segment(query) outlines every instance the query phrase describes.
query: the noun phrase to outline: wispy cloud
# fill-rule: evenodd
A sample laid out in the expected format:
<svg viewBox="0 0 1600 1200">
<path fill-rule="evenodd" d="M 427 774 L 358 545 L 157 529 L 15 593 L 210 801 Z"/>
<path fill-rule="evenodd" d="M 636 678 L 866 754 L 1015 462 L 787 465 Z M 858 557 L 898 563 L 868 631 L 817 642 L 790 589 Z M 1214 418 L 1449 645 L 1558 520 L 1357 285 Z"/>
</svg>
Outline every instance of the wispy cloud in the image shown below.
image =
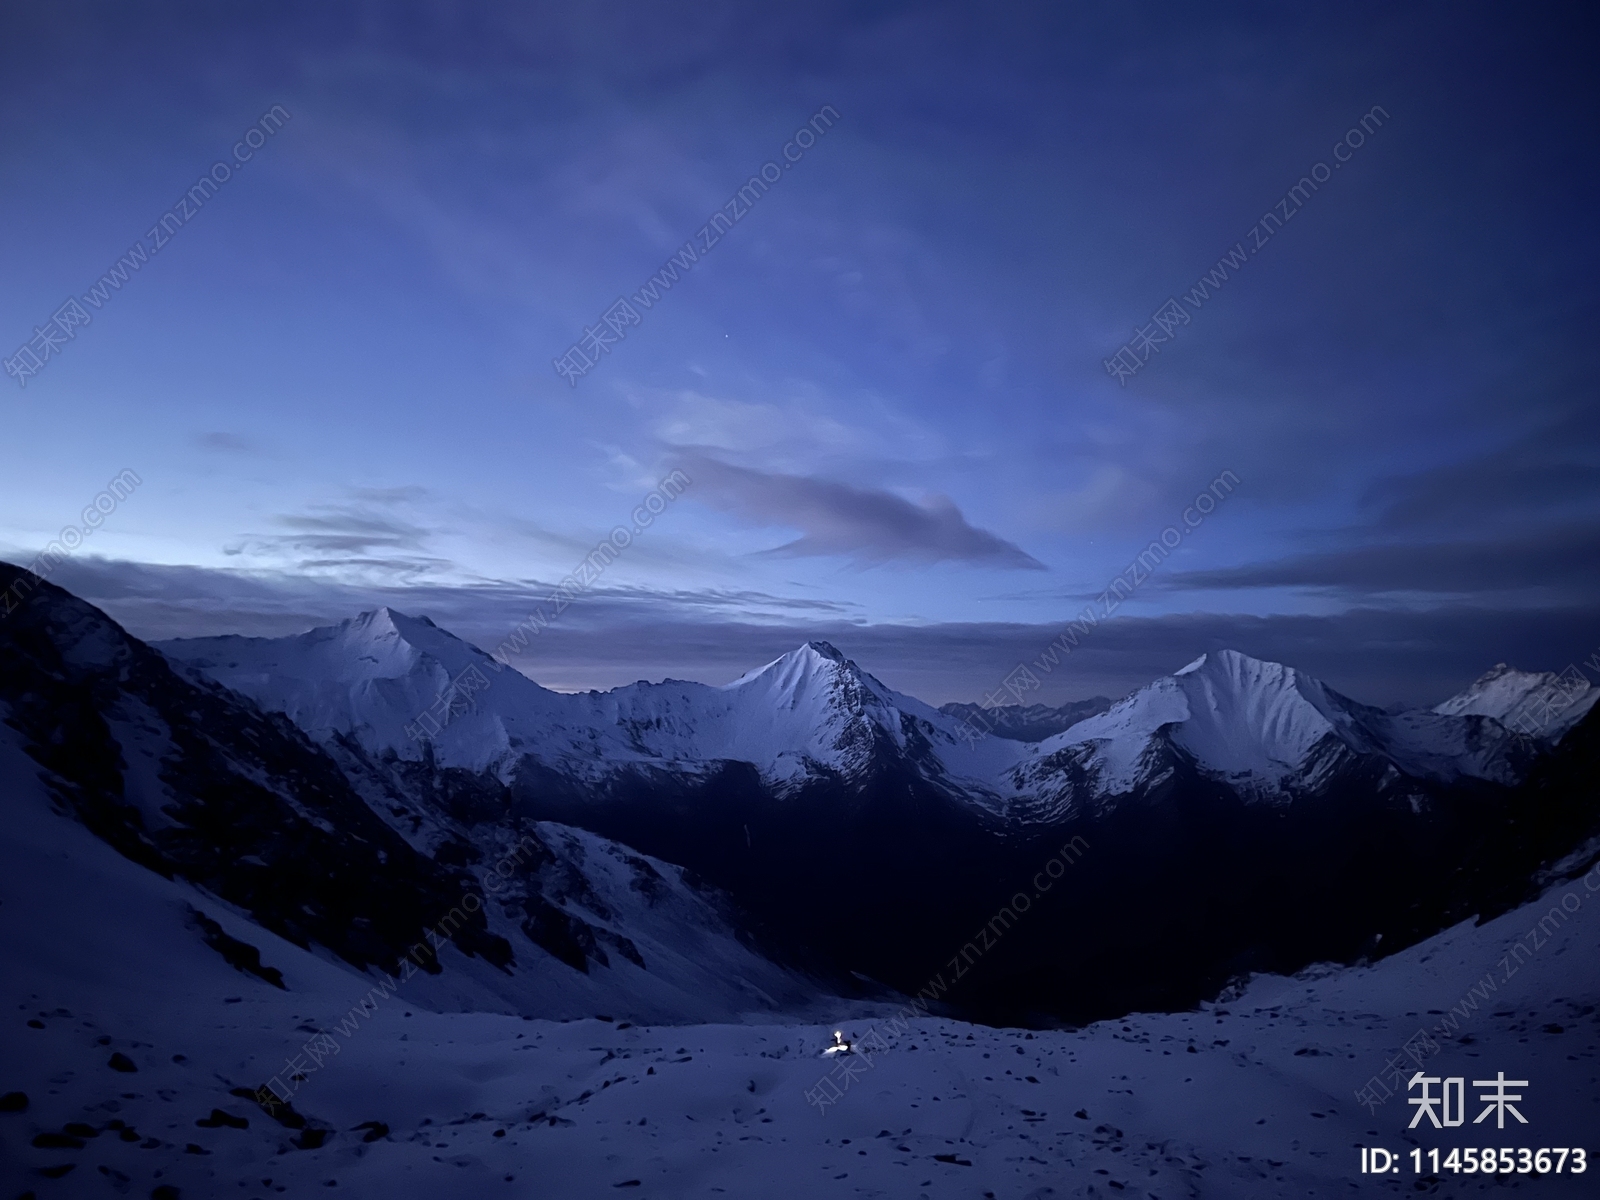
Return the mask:
<svg viewBox="0 0 1600 1200">
<path fill-rule="evenodd" d="M 1543 593 L 1573 600 L 1600 596 L 1600 526 L 1588 524 L 1506 538 L 1379 544 L 1300 555 L 1240 566 L 1175 573 L 1157 585 L 1167 590 L 1298 588 L 1332 592 L 1348 598 L 1404 593 L 1443 596 Z"/>
<path fill-rule="evenodd" d="M 235 454 L 249 454 L 258 451 L 256 443 L 245 437 L 224 431 L 214 431 L 197 435 L 194 440 L 196 445 L 205 450 L 216 453 Z"/>
<path fill-rule="evenodd" d="M 392 506 L 416 503 L 429 495 L 428 489 L 418 485 L 402 485 L 400 486 L 376 488 L 368 487 L 356 487 L 351 489 L 351 495 L 361 502 L 383 506 Z"/>
<path fill-rule="evenodd" d="M 140 637 L 163 638 L 236 633 L 271 637 L 338 621 L 384 604 L 433 618 L 460 636 L 492 645 L 534 605 L 549 598 L 559 579 L 480 580 L 473 582 L 402 581 L 370 582 L 329 573 L 260 567 L 240 569 L 152 564 L 85 556 L 62 564 L 56 583 L 104 607 Z M 728 620 L 796 629 L 813 620 L 849 625 L 864 620 L 858 605 L 822 598 L 791 598 L 743 588 L 659 589 L 633 584 L 594 586 L 562 619 L 564 628 L 598 635 L 661 621 L 699 629 L 709 637 Z"/>
<path fill-rule="evenodd" d="M 681 453 L 702 453 L 766 469 L 806 473 L 825 463 L 927 463 L 949 456 L 946 440 L 922 423 L 896 411 L 875 397 L 852 396 L 846 421 L 832 411 L 846 406 L 824 389 L 790 381 L 781 386 L 787 401 L 748 401 L 686 389 L 656 394 L 642 388 L 634 403 L 661 412 L 649 425 L 659 443 Z"/>
<path fill-rule="evenodd" d="M 932 703 L 974 699 L 1019 663 L 1032 663 L 1060 626 L 1018 623 L 868 624 L 852 606 L 728 590 L 660 592 L 638 587 L 596 587 L 513 664 L 544 684 L 569 689 L 603 688 L 666 676 L 722 683 L 815 637 L 831 641 L 891 686 Z M 1595 635 L 1592 605 L 1539 608 L 1454 605 L 1418 610 L 1362 608 L 1326 615 L 1193 614 L 1107 620 L 1048 677 L 1047 703 L 1102 694 L 1119 697 L 1205 652 L 1225 648 L 1297 666 L 1365 703 L 1435 703 L 1501 660 L 1526 669 L 1556 670 L 1592 651 Z M 550 591 L 550 582 L 510 581 L 472 585 L 358 586 L 329 577 L 140 564 L 85 557 L 66 561 L 52 581 L 100 606 L 137 636 L 149 639 L 223 634 L 282 636 L 333 623 L 385 604 L 421 616 L 480 646 L 491 648 Z"/>
<path fill-rule="evenodd" d="M 767 553 L 785 556 L 839 556 L 867 566 L 902 561 L 929 563 L 944 561 L 1043 571 L 1044 565 L 1012 542 L 970 524 L 950 498 L 936 494 L 919 505 L 887 490 L 863 488 L 815 477 L 764 471 L 735 466 L 707 456 L 686 456 L 685 468 L 696 480 L 695 497 L 759 525 L 800 530 L 802 536 Z"/>
<path fill-rule="evenodd" d="M 408 579 L 451 568 L 451 561 L 426 552 L 432 530 L 391 510 L 414 499 L 421 489 L 395 488 L 357 490 L 364 503 L 312 505 L 300 512 L 273 516 L 271 524 L 289 532 L 244 534 L 223 548 L 225 554 L 251 560 L 254 565 L 272 568 L 287 567 L 304 571 L 351 571 L 392 575 Z"/>
<path fill-rule="evenodd" d="M 1586 411 L 1554 423 L 1514 443 L 1465 460 L 1375 482 L 1363 497 L 1382 525 L 1396 530 L 1461 525 L 1482 529 L 1486 523 L 1505 523 L 1580 511 L 1593 513 L 1600 494 L 1600 432 L 1593 414 Z"/>
</svg>

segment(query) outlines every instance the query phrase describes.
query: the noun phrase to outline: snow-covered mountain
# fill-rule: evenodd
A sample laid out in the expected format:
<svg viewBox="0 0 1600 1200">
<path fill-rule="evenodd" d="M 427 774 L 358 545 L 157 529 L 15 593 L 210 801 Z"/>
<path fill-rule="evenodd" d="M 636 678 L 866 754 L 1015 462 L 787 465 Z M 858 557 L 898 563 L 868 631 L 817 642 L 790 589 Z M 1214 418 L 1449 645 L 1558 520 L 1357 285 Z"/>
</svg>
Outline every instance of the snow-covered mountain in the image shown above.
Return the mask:
<svg viewBox="0 0 1600 1200">
<path fill-rule="evenodd" d="M 1487 672 L 1466 689 L 1433 708 L 1433 712 L 1446 715 L 1477 715 L 1492 718 L 1503 725 L 1542 739 L 1557 741 L 1585 717 L 1600 697 L 1600 689 L 1592 685 L 1579 673 L 1523 672 L 1501 663 Z"/>
<path fill-rule="evenodd" d="M 1579 721 L 1530 737 L 1466 702 L 1391 714 L 1362 704 L 1293 668 L 1219 650 L 1040 741 L 973 736 L 959 712 L 939 711 L 887 687 L 827 643 L 808 643 L 722 687 L 671 680 L 574 695 L 548 691 L 423 619 L 383 610 L 288 639 L 215 638 L 162 644 L 173 661 L 285 714 L 325 747 L 372 805 L 410 814 L 454 810 L 466 837 L 488 846 L 503 820 L 558 821 L 691 869 L 729 891 L 787 954 L 824 950 L 825 966 L 911 987 L 1013 894 L 1058 847 L 1079 836 L 1097 849 L 1091 861 L 1050 892 L 1048 912 L 1012 938 L 986 975 L 994 1003 L 1021 995 L 1079 1014 L 1193 998 L 1245 963 L 1280 969 L 1416 940 L 1481 905 L 1513 903 L 1530 870 L 1569 845 L 1593 812 L 1572 786 L 1530 783 L 1548 761 L 1584 761 Z M 418 737 L 417 721 L 465 671 L 479 680 L 431 737 Z M 1074 945 L 1096 983 L 1038 964 L 1048 945 Z M 1122 911 L 1178 905 L 1182 921 L 1151 912 L 1148 929 L 1110 937 Z M 1360 898 L 1329 903 L 1362 878 Z M 1515 829 L 1497 842 L 1484 834 L 1509 821 Z"/>
<path fill-rule="evenodd" d="M 332 1195 L 377 1200 L 534 1194 L 588 1200 L 618 1195 L 853 1200 L 863 1196 L 1144 1197 L 1250 1200 L 1347 1195 L 1356 1180 L 1385 1195 L 1518 1192 L 1562 1199 L 1592 1196 L 1596 1048 L 1600 1027 L 1600 871 L 1591 870 L 1593 845 L 1544 882 L 1535 901 L 1488 922 L 1464 921 L 1380 963 L 1249 978 L 1217 1001 L 1171 1011 L 1128 1011 L 1079 1029 L 1002 1028 L 843 1003 L 825 1015 L 756 1024 L 651 1025 L 604 1014 L 570 1022 L 465 1008 L 414 990 L 438 980 L 418 977 L 389 992 L 347 965 L 275 935 L 191 884 L 138 866 L 53 807 L 36 765 L 8 736 L 0 739 L 0 1009 L 0 1186 L 6 1195 L 191 1197 Z M 1385 1085 L 1411 1048 L 1431 1075 L 1529 1079 L 1519 1137 L 1484 1125 L 1406 1132 L 1414 1109 Z M 1417 1180 L 1408 1153 L 1416 1135 L 1426 1150 L 1499 1143 L 1591 1148 L 1587 1173 Z M 288 989 L 237 968 L 193 933 L 195 906 L 282 976 Z M 1403 1173 L 1390 1181 L 1359 1175 L 1360 1146 L 1401 1151 Z M 867 1051 L 843 1062 L 822 1055 L 836 1028 Z M 252 1097 L 273 1079 L 291 1101 L 269 1110 Z M 457 977 L 473 963 L 449 946 L 442 980 Z"/>
<path fill-rule="evenodd" d="M 1523 777 L 1537 752 L 1530 740 L 1464 706 L 1390 713 L 1362 705 L 1295 669 L 1226 650 L 1208 654 L 1043 742 L 1009 773 L 1018 799 L 1055 798 L 1059 805 L 1092 803 L 1156 785 L 1182 766 L 1228 786 L 1247 799 L 1288 799 L 1322 788 L 1340 774 L 1376 759 L 1390 784 L 1405 778 L 1449 783 L 1463 777 L 1513 785 Z"/>
<path fill-rule="evenodd" d="M 1577 1146 L 1592 1125 L 1600 828 L 1591 780 L 1600 757 L 1600 720 L 1588 715 L 1527 737 L 1504 724 L 1551 684 L 1498 669 L 1434 712 L 1382 714 L 1280 665 L 1217 652 L 1042 741 L 957 739 L 950 717 L 891 691 L 826 645 L 808 645 L 720 689 L 671 682 L 568 697 L 485 666 L 481 655 L 427 622 L 385 613 L 295 639 L 147 648 L 89 605 L 43 583 L 0 626 L 0 1008 L 0 1183 L 24 1195 L 338 1193 L 377 1197 L 486 1194 L 532 1178 L 555 1195 L 741 1195 L 992 1194 L 1314 1195 L 1348 1190 L 1361 1143 L 1402 1148 L 1404 1099 L 1361 1107 L 1404 1046 L 1441 1076 L 1498 1071 L 1528 1079 L 1539 1144 Z M 833 996 L 761 950 L 782 943 L 841 978 L 848 969 L 1015 1028 L 988 1028 Z M 490 681 L 426 744 L 404 729 L 472 666 Z M 835 1028 L 863 1044 L 875 1025 L 889 1044 L 843 1062 L 821 1054 Z M 1544 1195 L 1586 1195 L 1586 1178 L 1530 1181 Z M 685 865 L 731 885 L 733 898 L 701 884 Z M 260 1103 L 269 1082 L 293 1103 Z"/>
<path fill-rule="evenodd" d="M 163 656 L 129 636 L 97 609 L 44 584 L 0 629 L 0 748 L 43 781 L 30 783 L 19 766 L 0 788 L 7 806 L 35 804 L 47 790 L 56 805 L 137 864 L 189 884 L 208 909 L 237 913 L 299 946 L 317 947 L 361 971 L 421 973 L 410 989 L 424 1003 L 561 1017 L 604 1011 L 653 1020 L 710 1020 L 802 1008 L 822 994 L 818 985 L 766 960 L 745 935 L 728 901 L 675 866 L 583 830 L 482 809 L 483 791 L 451 777 L 408 780 L 372 769 L 338 740 L 319 747 L 287 720 L 200 676 L 183 677 Z M 319 693 L 334 711 L 347 694 Z"/>
<path fill-rule="evenodd" d="M 1464 693 L 1430 710 L 1389 713 L 1353 701 L 1300 671 L 1228 650 L 1215 652 L 1040 741 L 973 737 L 956 705 L 940 711 L 890 689 L 825 642 L 810 642 L 722 687 L 670 680 L 573 695 L 549 691 L 424 619 L 384 609 L 287 639 L 211 638 L 162 642 L 165 653 L 288 717 L 318 741 L 348 736 L 370 754 L 420 761 L 430 753 L 438 765 L 490 773 L 508 784 L 526 764 L 589 784 L 629 771 L 700 777 L 728 762 L 748 763 L 779 794 L 820 779 L 858 777 L 890 760 L 1000 816 L 1028 821 L 1152 786 L 1180 763 L 1253 799 L 1303 795 L 1361 760 L 1380 758 L 1392 775 L 1447 782 L 1464 777 L 1513 784 L 1525 774 L 1539 742 L 1500 722 L 1548 678 L 1496 668 Z M 460 696 L 458 712 L 428 737 L 416 722 L 469 669 L 483 686 Z M 1593 704 L 1595 688 L 1542 736 L 1557 741 Z"/>
<path fill-rule="evenodd" d="M 424 619 L 385 608 L 294 637 L 271 639 L 228 637 L 177 640 L 158 645 L 167 655 L 289 717 L 318 741 L 348 735 L 370 753 L 420 761 L 430 753 L 436 764 L 511 778 L 524 757 L 578 779 L 597 780 L 618 769 L 662 769 L 693 774 L 721 761 L 751 762 L 768 782 L 779 788 L 819 776 L 859 773 L 881 746 L 903 751 L 927 741 L 951 744 L 957 736 L 949 717 L 889 689 L 824 642 L 811 642 L 721 688 L 683 681 L 641 682 L 604 693 L 561 694 L 544 688 Z M 453 715 L 436 730 L 419 716 L 445 712 L 438 699 L 469 669 L 476 673 Z"/>
</svg>

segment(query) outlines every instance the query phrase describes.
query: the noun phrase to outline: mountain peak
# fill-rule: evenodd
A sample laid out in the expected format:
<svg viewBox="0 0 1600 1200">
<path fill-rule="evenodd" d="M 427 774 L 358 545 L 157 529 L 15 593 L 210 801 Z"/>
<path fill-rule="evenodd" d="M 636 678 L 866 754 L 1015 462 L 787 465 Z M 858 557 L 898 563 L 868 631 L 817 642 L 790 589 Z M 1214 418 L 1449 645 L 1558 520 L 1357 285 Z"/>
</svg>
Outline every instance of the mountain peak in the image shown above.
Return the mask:
<svg viewBox="0 0 1600 1200">
<path fill-rule="evenodd" d="M 1225 648 L 1206 652 L 1173 673 L 1174 676 L 1180 676 L 1209 668 L 1213 671 L 1233 671 L 1263 667 L 1277 667 L 1284 670 L 1283 665 L 1271 661 L 1258 659 L 1231 648 Z"/>
<path fill-rule="evenodd" d="M 393 632 L 404 634 L 407 629 L 419 625 L 432 626 L 425 618 L 414 618 L 399 610 L 388 606 L 382 606 L 375 609 L 362 612 L 334 627 L 355 630 L 368 630 L 380 636 Z"/>
<path fill-rule="evenodd" d="M 803 649 L 809 650 L 822 657 L 843 665 L 848 662 L 842 652 L 825 640 L 812 640 L 807 642 Z"/>
<path fill-rule="evenodd" d="M 1298 675 L 1295 669 L 1280 663 L 1254 658 L 1234 649 L 1224 649 L 1205 653 L 1172 674 L 1174 679 L 1195 676 L 1232 693 L 1295 686 Z"/>
<path fill-rule="evenodd" d="M 1514 707 L 1532 690 L 1558 677 L 1547 673 L 1527 672 L 1500 662 L 1482 674 L 1464 689 L 1434 707 L 1435 712 L 1453 714 L 1474 714 L 1500 717 Z"/>
<path fill-rule="evenodd" d="M 909 710 L 925 716 L 933 711 L 908 697 L 899 696 L 825 641 L 811 641 L 723 687 L 724 694 L 736 695 L 749 716 L 740 720 L 772 728 L 772 714 L 784 714 L 783 723 L 792 731 L 801 731 L 802 742 L 779 748 L 778 757 L 791 759 L 790 771 L 805 757 L 847 769 L 869 760 L 875 740 L 880 736 L 898 744 L 903 741 L 902 712 Z"/>
<path fill-rule="evenodd" d="M 374 756 L 424 757 L 419 724 L 439 765 L 515 775 L 525 760 L 590 781 L 636 770 L 700 773 L 716 762 L 750 762 L 779 789 L 817 778 L 820 772 L 856 778 L 887 754 L 936 779 L 970 782 L 974 796 L 995 797 L 1015 789 L 1079 789 L 1076 771 L 1104 796 L 1124 795 L 1176 768 L 1194 769 L 1247 795 L 1275 794 L 1319 780 L 1354 756 L 1382 755 L 1411 777 L 1510 779 L 1503 750 L 1516 737 L 1462 716 L 1527 704 L 1558 684 L 1566 684 L 1569 704 L 1541 736 L 1553 740 L 1585 714 L 1600 692 L 1572 680 L 1495 667 L 1467 692 L 1429 713 L 1385 714 L 1344 697 L 1302 671 L 1226 648 L 1212 650 L 1118 702 L 1086 701 L 1056 709 L 1018 706 L 1015 713 L 951 705 L 942 712 L 890 689 L 825 639 L 809 640 L 726 685 L 642 682 L 606 693 L 555 694 L 515 672 L 503 672 L 482 651 L 424 619 L 385 606 L 294 637 L 275 639 L 214 638 L 164 644 L 159 648 L 294 721 L 319 741 L 350 736 Z M 974 743 L 956 723 L 974 716 L 999 738 Z"/>
<path fill-rule="evenodd" d="M 766 677 L 784 687 L 794 687 L 808 680 L 815 679 L 828 683 L 843 675 L 859 678 L 862 674 L 855 664 L 828 641 L 812 640 L 759 667 L 747 672 L 728 687 L 736 687 Z"/>
<path fill-rule="evenodd" d="M 383 606 L 359 614 L 335 625 L 314 629 L 302 636 L 310 641 L 333 641 L 347 644 L 387 644 L 391 654 L 407 648 L 422 654 L 430 654 L 452 663 L 465 654 L 470 661 L 475 649 L 424 616 L 412 616 L 392 607 Z"/>
<path fill-rule="evenodd" d="M 1098 743 L 1104 782 L 1114 790 L 1128 790 L 1143 776 L 1148 748 L 1164 737 L 1193 757 L 1203 768 L 1248 787 L 1274 783 L 1303 765 L 1313 747 L 1335 728 L 1329 717 L 1338 707 L 1320 683 L 1282 664 L 1256 659 L 1232 649 L 1205 653 L 1170 676 L 1154 681 L 1100 714 L 1080 721 L 1046 746 Z"/>
<path fill-rule="evenodd" d="M 1583 679 L 1546 672 L 1526 672 L 1499 662 L 1465 689 L 1434 707 L 1432 712 L 1444 715 L 1475 715 L 1489 717 L 1525 733 L 1557 737 L 1577 723 L 1600 698 L 1600 691 Z"/>
</svg>

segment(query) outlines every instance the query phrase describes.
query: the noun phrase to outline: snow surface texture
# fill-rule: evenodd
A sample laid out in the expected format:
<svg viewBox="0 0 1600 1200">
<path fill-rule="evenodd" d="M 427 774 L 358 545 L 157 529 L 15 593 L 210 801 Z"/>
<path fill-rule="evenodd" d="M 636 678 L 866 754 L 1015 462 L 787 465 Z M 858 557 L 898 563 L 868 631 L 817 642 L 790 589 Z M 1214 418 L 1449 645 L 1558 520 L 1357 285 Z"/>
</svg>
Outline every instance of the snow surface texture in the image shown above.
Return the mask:
<svg viewBox="0 0 1600 1200">
<path fill-rule="evenodd" d="M 1449 782 L 1464 776 L 1514 784 L 1535 742 L 1502 726 L 1501 692 L 1520 688 L 1523 696 L 1547 677 L 1497 668 L 1465 693 L 1433 709 L 1391 714 L 1357 703 L 1295 669 L 1226 650 L 1210 654 L 1037 744 L 990 736 L 973 743 L 956 718 L 888 688 L 825 642 L 807 644 L 721 688 L 672 680 L 573 695 L 549 691 L 424 619 L 382 608 L 334 626 L 279 640 L 224 637 L 160 643 L 167 655 L 285 715 L 316 739 L 350 735 L 369 753 L 420 761 L 425 747 L 405 730 L 464 670 L 475 665 L 492 685 L 467 697 L 473 710 L 452 719 L 431 741 L 437 763 L 509 778 L 524 755 L 578 780 L 597 781 L 624 769 L 658 769 L 693 776 L 724 760 L 749 761 L 777 791 L 829 772 L 851 777 L 868 767 L 877 748 L 892 747 L 931 777 L 965 791 L 974 803 L 1018 820 L 1059 819 L 1090 799 L 1127 793 L 1154 780 L 1176 755 L 1251 799 L 1307 788 L 1354 756 L 1377 755 L 1406 775 Z M 1574 716 L 1544 732 L 1551 743 L 1575 723 Z M 1587 711 L 1599 689 L 1571 710 Z"/>
<path fill-rule="evenodd" d="M 838 1061 L 821 1057 L 835 1027 L 857 1040 L 877 1021 L 856 1008 L 825 1024 L 654 1027 L 591 1019 L 563 1023 L 482 1012 L 439 1011 L 452 998 L 427 994 L 419 977 L 388 998 L 373 992 L 374 978 L 272 936 L 198 890 L 144 870 L 53 809 L 34 765 L 7 729 L 0 736 L 0 1095 L 22 1092 L 26 1108 L 0 1112 L 0 1185 L 40 1197 L 147 1196 L 166 1186 L 182 1197 L 340 1195 L 389 1200 L 514 1196 L 829 1197 L 1293 1197 L 1415 1194 L 1412 1177 L 1361 1178 L 1357 1146 L 1586 1146 L 1594 1159 L 1600 1122 L 1600 872 L 1556 881 L 1542 901 L 1477 928 L 1467 922 L 1369 968 L 1310 970 L 1297 979 L 1259 976 L 1225 1002 L 1196 1012 L 1128 1017 L 1069 1033 L 1001 1030 L 936 1019 L 915 1020 L 821 1113 L 805 1096 Z M 1370 1115 L 1353 1096 L 1417 1030 L 1459 1011 L 1460 1033 L 1425 1064 L 1432 1075 L 1528 1079 L 1522 1126 L 1408 1132 L 1409 1109 L 1398 1096 Z M 338 1048 L 317 1066 L 305 1059 L 294 1105 L 316 1137 L 278 1123 L 236 1090 L 287 1074 L 285 1064 L 321 1028 Z M 1573 1178 L 1450 1176 L 1426 1194 L 1460 1196 L 1511 1190 L 1546 1197 L 1595 1196 L 1594 1174 Z M 231 966 L 191 928 L 192 905 L 282 973 L 287 991 Z M 1513 970 L 1507 953 L 1544 920 L 1550 932 Z M 446 946 L 446 979 L 469 973 L 473 962 Z M 366 997 L 371 1011 L 342 1030 L 351 1006 Z"/>
</svg>

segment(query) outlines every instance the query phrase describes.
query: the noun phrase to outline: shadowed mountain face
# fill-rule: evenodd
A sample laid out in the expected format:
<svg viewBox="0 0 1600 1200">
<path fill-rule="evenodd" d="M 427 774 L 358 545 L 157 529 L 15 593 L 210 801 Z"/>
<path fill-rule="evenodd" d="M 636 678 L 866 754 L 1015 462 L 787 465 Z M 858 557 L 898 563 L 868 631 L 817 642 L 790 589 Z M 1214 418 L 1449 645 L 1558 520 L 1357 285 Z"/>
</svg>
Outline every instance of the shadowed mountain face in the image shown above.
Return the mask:
<svg viewBox="0 0 1600 1200">
<path fill-rule="evenodd" d="M 1593 831 L 1596 805 L 1572 782 L 1595 757 L 1596 720 L 1590 719 L 1519 787 L 1469 780 L 1449 784 L 1398 777 L 1377 758 L 1350 762 L 1317 790 L 1276 805 L 1249 801 L 1173 753 L 1158 776 L 1103 811 L 1037 827 L 1006 824 L 891 759 L 865 777 L 811 783 L 777 802 L 750 768 L 735 763 L 708 779 L 626 778 L 579 789 L 539 774 L 519 775 L 511 787 L 517 809 L 589 828 L 691 867 L 737 896 L 762 926 L 793 949 L 913 991 L 926 988 L 993 1020 L 1024 1021 L 1046 1013 L 1078 1022 L 1128 1011 L 1188 1007 L 1250 969 L 1291 972 L 1317 960 L 1348 961 L 1398 949 L 1475 913 L 1496 913 L 1524 900 L 1533 871 Z"/>
<path fill-rule="evenodd" d="M 1041 704 L 986 707 L 978 704 L 955 702 L 942 705 L 939 711 L 956 719 L 970 722 L 975 730 L 999 737 L 1022 742 L 1039 742 L 1064 731 L 1081 721 L 1109 709 L 1113 703 L 1103 696 L 1054 706 Z"/>
<path fill-rule="evenodd" d="M 0 699 L 6 723 L 22 734 L 59 804 L 126 856 L 166 876 L 186 879 L 247 911 L 259 924 L 302 946 L 319 943 L 359 968 L 389 969 L 454 910 L 452 940 L 462 950 L 501 965 L 511 960 L 510 946 L 485 932 L 483 918 L 459 907 L 479 890 L 469 875 L 421 856 L 372 813 L 332 761 L 290 722 L 213 683 L 181 677 L 164 656 L 129 636 L 101 612 L 50 585 L 42 584 L 0 626 Z M 21 573 L 0 563 L 0 590 Z M 417 965 L 438 970 L 431 948 Z"/>
<path fill-rule="evenodd" d="M 1475 912 L 1499 911 L 1523 897 L 1539 864 L 1567 852 L 1595 825 L 1596 803 L 1573 782 L 1595 760 L 1593 690 L 1574 700 L 1560 726 L 1533 737 L 1506 727 L 1503 700 L 1535 686 L 1539 677 L 1503 672 L 1463 701 L 1425 712 L 1386 713 L 1360 704 L 1289 668 L 1221 651 L 1037 741 L 964 736 L 957 717 L 890 690 L 829 645 L 812 643 L 721 688 L 671 681 L 579 695 L 549 693 L 428 622 L 385 610 L 291 639 L 218 638 L 165 644 L 165 652 L 289 715 L 324 743 L 342 742 L 411 783 L 455 773 L 481 790 L 480 826 L 522 817 L 579 827 L 688 868 L 733 894 L 752 928 L 794 961 L 831 972 L 854 971 L 990 1018 L 1082 1020 L 1141 1008 L 1186 1007 L 1246 969 L 1295 970 L 1313 961 L 1387 953 Z M 428 707 L 451 715 L 430 739 L 405 734 Z M 463 671 L 478 671 L 486 684 L 440 708 Z"/>
</svg>

